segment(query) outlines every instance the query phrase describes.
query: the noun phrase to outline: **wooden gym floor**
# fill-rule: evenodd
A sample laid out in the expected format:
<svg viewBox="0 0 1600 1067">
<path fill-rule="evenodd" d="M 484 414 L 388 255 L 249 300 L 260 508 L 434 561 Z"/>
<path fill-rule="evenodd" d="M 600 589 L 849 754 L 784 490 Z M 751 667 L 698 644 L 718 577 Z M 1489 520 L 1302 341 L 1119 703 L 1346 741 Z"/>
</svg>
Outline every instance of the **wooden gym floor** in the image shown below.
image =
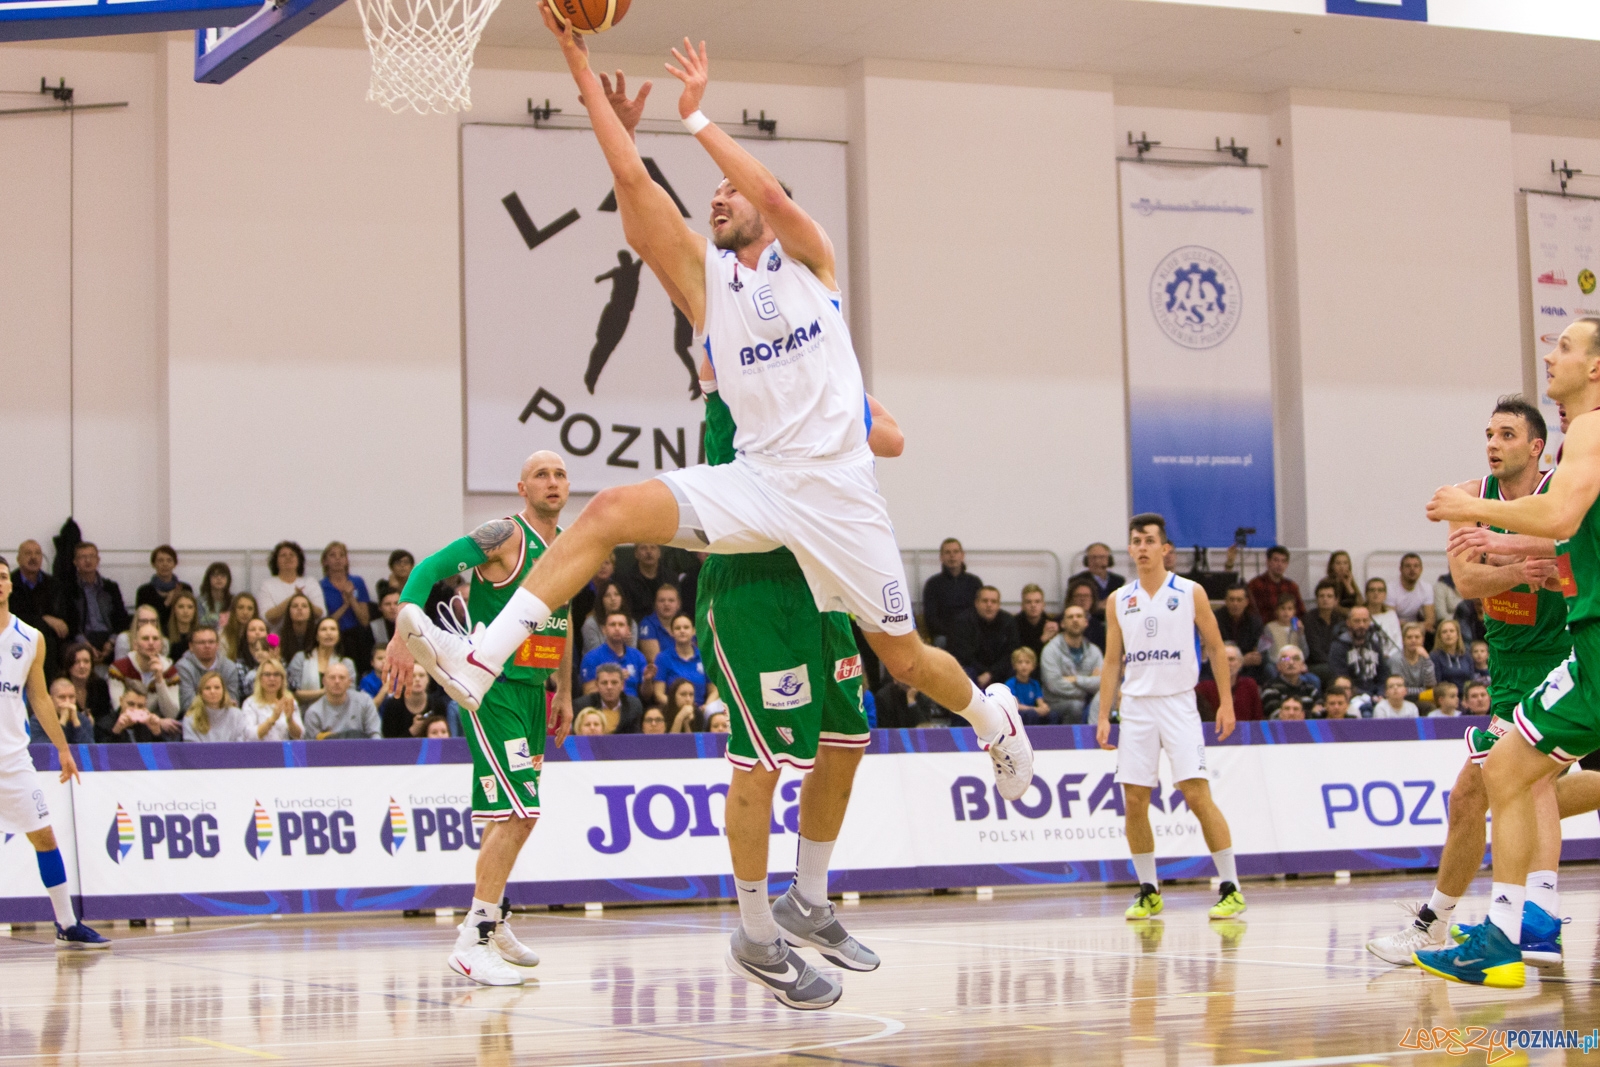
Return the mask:
<svg viewBox="0 0 1600 1067">
<path fill-rule="evenodd" d="M 845 975 L 846 996 L 832 1011 L 792 1012 L 726 971 L 721 958 L 737 911 L 724 905 L 519 914 L 513 926 L 545 959 L 522 988 L 477 988 L 443 967 L 455 929 L 442 919 L 382 917 L 197 923 L 163 930 L 108 929 L 118 944 L 109 954 L 58 954 L 38 926 L 0 939 L 0 1064 L 223 1065 L 275 1060 L 297 1064 L 536 1064 L 540 1067 L 699 1063 L 904 1065 L 1125 1064 L 1135 1067 L 1241 1064 L 1485 1064 L 1487 1057 L 1402 1049 L 1408 1029 L 1442 1027 L 1594 1029 L 1600 1022 L 1600 980 L 1595 957 L 1600 868 L 1580 865 L 1563 871 L 1567 962 L 1564 971 L 1509 994 L 1443 983 L 1409 968 L 1389 968 L 1363 951 L 1365 938 L 1392 931 L 1404 915 L 1390 902 L 1426 895 L 1428 879 L 1397 877 L 1248 883 L 1244 921 L 1208 924 L 1204 911 L 1213 896 L 1203 885 L 1169 886 L 1165 915 L 1140 925 L 1121 919 L 1130 893 L 1096 888 L 879 899 L 840 908 L 844 922 L 886 960 L 878 973 Z M 1501 1064 L 1600 1063 L 1578 1053 L 1513 1051 Z M 1487 879 L 1460 909 L 1470 919 L 1483 914 Z"/>
</svg>

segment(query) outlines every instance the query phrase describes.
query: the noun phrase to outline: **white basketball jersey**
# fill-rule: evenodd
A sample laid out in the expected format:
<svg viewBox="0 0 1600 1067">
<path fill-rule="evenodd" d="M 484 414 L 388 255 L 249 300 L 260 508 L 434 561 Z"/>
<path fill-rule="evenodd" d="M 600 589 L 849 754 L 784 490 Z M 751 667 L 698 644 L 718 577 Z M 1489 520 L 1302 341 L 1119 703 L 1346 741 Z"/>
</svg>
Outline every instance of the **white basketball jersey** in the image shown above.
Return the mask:
<svg viewBox="0 0 1600 1067">
<path fill-rule="evenodd" d="M 775 459 L 813 459 L 848 455 L 865 450 L 868 431 L 864 383 L 849 332 L 840 310 L 839 293 L 826 288 L 808 268 L 786 254 L 777 241 L 763 249 L 755 271 L 741 265 L 733 251 L 721 250 L 708 241 L 706 255 L 706 319 L 701 341 L 710 357 L 720 392 L 736 424 L 734 449 Z"/>
<path fill-rule="evenodd" d="M 0 635 L 0 766 L 19 753 L 26 752 L 29 740 L 26 692 L 27 681 L 35 658 L 44 643 L 40 632 L 13 616 L 10 624 Z"/>
<path fill-rule="evenodd" d="M 1115 591 L 1111 602 L 1122 637 L 1124 651 L 1122 693 L 1133 696 L 1166 696 L 1192 691 L 1197 683 L 1200 669 L 1200 644 L 1195 622 L 1194 597 L 1197 583 L 1169 572 L 1154 596 L 1147 593 L 1137 578 Z"/>
</svg>

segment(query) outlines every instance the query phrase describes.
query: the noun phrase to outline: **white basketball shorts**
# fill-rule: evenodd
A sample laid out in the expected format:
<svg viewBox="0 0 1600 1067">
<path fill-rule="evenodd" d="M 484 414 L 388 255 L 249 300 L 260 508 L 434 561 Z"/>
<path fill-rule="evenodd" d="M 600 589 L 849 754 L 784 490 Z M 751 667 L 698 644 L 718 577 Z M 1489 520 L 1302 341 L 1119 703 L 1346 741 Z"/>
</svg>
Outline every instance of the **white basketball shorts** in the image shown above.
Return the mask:
<svg viewBox="0 0 1600 1067">
<path fill-rule="evenodd" d="M 733 463 L 715 466 L 699 465 L 658 475 L 680 504 L 679 533 L 669 544 L 693 550 L 724 554 L 770 551 L 783 546 L 795 553 L 820 611 L 849 611 L 864 630 L 900 635 L 914 631 L 911 597 L 885 502 L 879 492 L 871 455 L 865 448 L 845 459 L 773 462 L 740 455 Z"/>
<path fill-rule="evenodd" d="M 1121 719 L 1117 749 L 1116 782 L 1154 788 L 1159 785 L 1158 769 L 1160 753 L 1165 750 L 1171 765 L 1174 783 L 1208 776 L 1201 722 L 1192 690 L 1180 694 L 1156 696 L 1121 696 Z"/>
<path fill-rule="evenodd" d="M 0 833 L 29 833 L 48 827 L 50 823 L 50 814 L 39 776 L 28 751 L 25 749 L 0 763 Z"/>
</svg>

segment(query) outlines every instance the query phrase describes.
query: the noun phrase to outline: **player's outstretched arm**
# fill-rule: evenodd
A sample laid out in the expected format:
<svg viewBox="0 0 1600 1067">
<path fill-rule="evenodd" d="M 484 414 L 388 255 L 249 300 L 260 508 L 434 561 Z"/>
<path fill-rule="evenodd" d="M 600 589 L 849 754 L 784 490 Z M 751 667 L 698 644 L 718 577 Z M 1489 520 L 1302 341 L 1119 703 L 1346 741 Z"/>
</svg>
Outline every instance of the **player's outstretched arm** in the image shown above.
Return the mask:
<svg viewBox="0 0 1600 1067">
<path fill-rule="evenodd" d="M 710 124 L 695 135 L 733 186 L 761 213 L 787 252 L 810 269 L 830 289 L 837 289 L 835 253 L 830 238 L 814 220 L 790 198 L 773 174 L 716 124 Z M 705 41 L 697 49 L 685 37 L 683 51 L 671 50 L 680 66 L 666 65 L 666 69 L 684 84 L 679 103 L 680 117 L 687 118 L 698 111 L 708 81 L 709 67 Z"/>
<path fill-rule="evenodd" d="M 57 750 L 61 768 L 59 780 L 63 783 L 79 778 L 79 772 L 71 753 L 54 705 L 45 676 L 42 655 L 35 654 L 26 683 L 27 697 L 35 716 Z"/>
<path fill-rule="evenodd" d="M 1195 624 L 1212 670 L 1213 679 L 1217 687 L 1219 704 L 1215 722 L 1216 734 L 1219 741 L 1226 739 L 1234 730 L 1236 721 L 1232 695 L 1232 680 L 1229 674 L 1229 664 L 1223 640 L 1209 601 L 1202 588 L 1195 597 Z"/>
<path fill-rule="evenodd" d="M 1552 477 L 1547 491 L 1510 501 L 1478 499 L 1456 485 L 1441 487 L 1427 505 L 1426 514 L 1431 521 L 1478 522 L 1513 530 L 1525 535 L 1564 539 L 1576 533 L 1589 510 L 1600 496 L 1600 417 L 1591 411 L 1572 420 L 1564 445 L 1563 460 Z"/>
<path fill-rule="evenodd" d="M 866 399 L 872 418 L 872 426 L 868 440 L 869 448 L 875 456 L 882 458 L 897 458 L 903 453 L 905 441 L 904 433 L 890 412 L 869 394 Z"/>
<path fill-rule="evenodd" d="M 704 320 L 704 272 L 705 240 L 688 228 L 671 197 L 648 175 L 628 128 L 624 126 L 598 76 L 590 69 L 587 46 L 580 35 L 558 23 L 543 1 L 538 8 L 546 26 L 560 41 L 563 55 L 576 82 L 596 136 L 612 172 L 625 239 L 658 276 L 669 276 L 691 306 L 682 309 L 698 327 Z"/>
<path fill-rule="evenodd" d="M 1100 748 L 1110 750 L 1115 748 L 1109 742 L 1111 724 L 1110 720 L 1111 712 L 1118 699 L 1123 662 L 1123 643 L 1115 610 L 1106 610 L 1106 641 L 1104 658 L 1101 670 L 1100 691 L 1101 699 L 1096 726 L 1096 738 Z"/>
</svg>

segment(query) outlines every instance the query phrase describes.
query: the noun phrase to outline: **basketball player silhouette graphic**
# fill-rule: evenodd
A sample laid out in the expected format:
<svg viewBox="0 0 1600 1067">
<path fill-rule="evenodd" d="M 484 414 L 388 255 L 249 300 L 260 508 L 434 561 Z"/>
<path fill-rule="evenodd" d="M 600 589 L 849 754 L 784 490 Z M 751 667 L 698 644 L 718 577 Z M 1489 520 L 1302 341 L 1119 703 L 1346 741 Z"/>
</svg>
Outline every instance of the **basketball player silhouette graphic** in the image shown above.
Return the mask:
<svg viewBox="0 0 1600 1067">
<path fill-rule="evenodd" d="M 596 331 L 596 342 L 591 351 L 584 381 L 589 393 L 594 394 L 596 385 L 607 361 L 625 334 L 638 294 L 643 262 L 623 250 L 617 253 L 619 266 L 594 278 L 596 285 L 609 279 L 612 284 L 611 295 L 601 315 Z"/>
</svg>

